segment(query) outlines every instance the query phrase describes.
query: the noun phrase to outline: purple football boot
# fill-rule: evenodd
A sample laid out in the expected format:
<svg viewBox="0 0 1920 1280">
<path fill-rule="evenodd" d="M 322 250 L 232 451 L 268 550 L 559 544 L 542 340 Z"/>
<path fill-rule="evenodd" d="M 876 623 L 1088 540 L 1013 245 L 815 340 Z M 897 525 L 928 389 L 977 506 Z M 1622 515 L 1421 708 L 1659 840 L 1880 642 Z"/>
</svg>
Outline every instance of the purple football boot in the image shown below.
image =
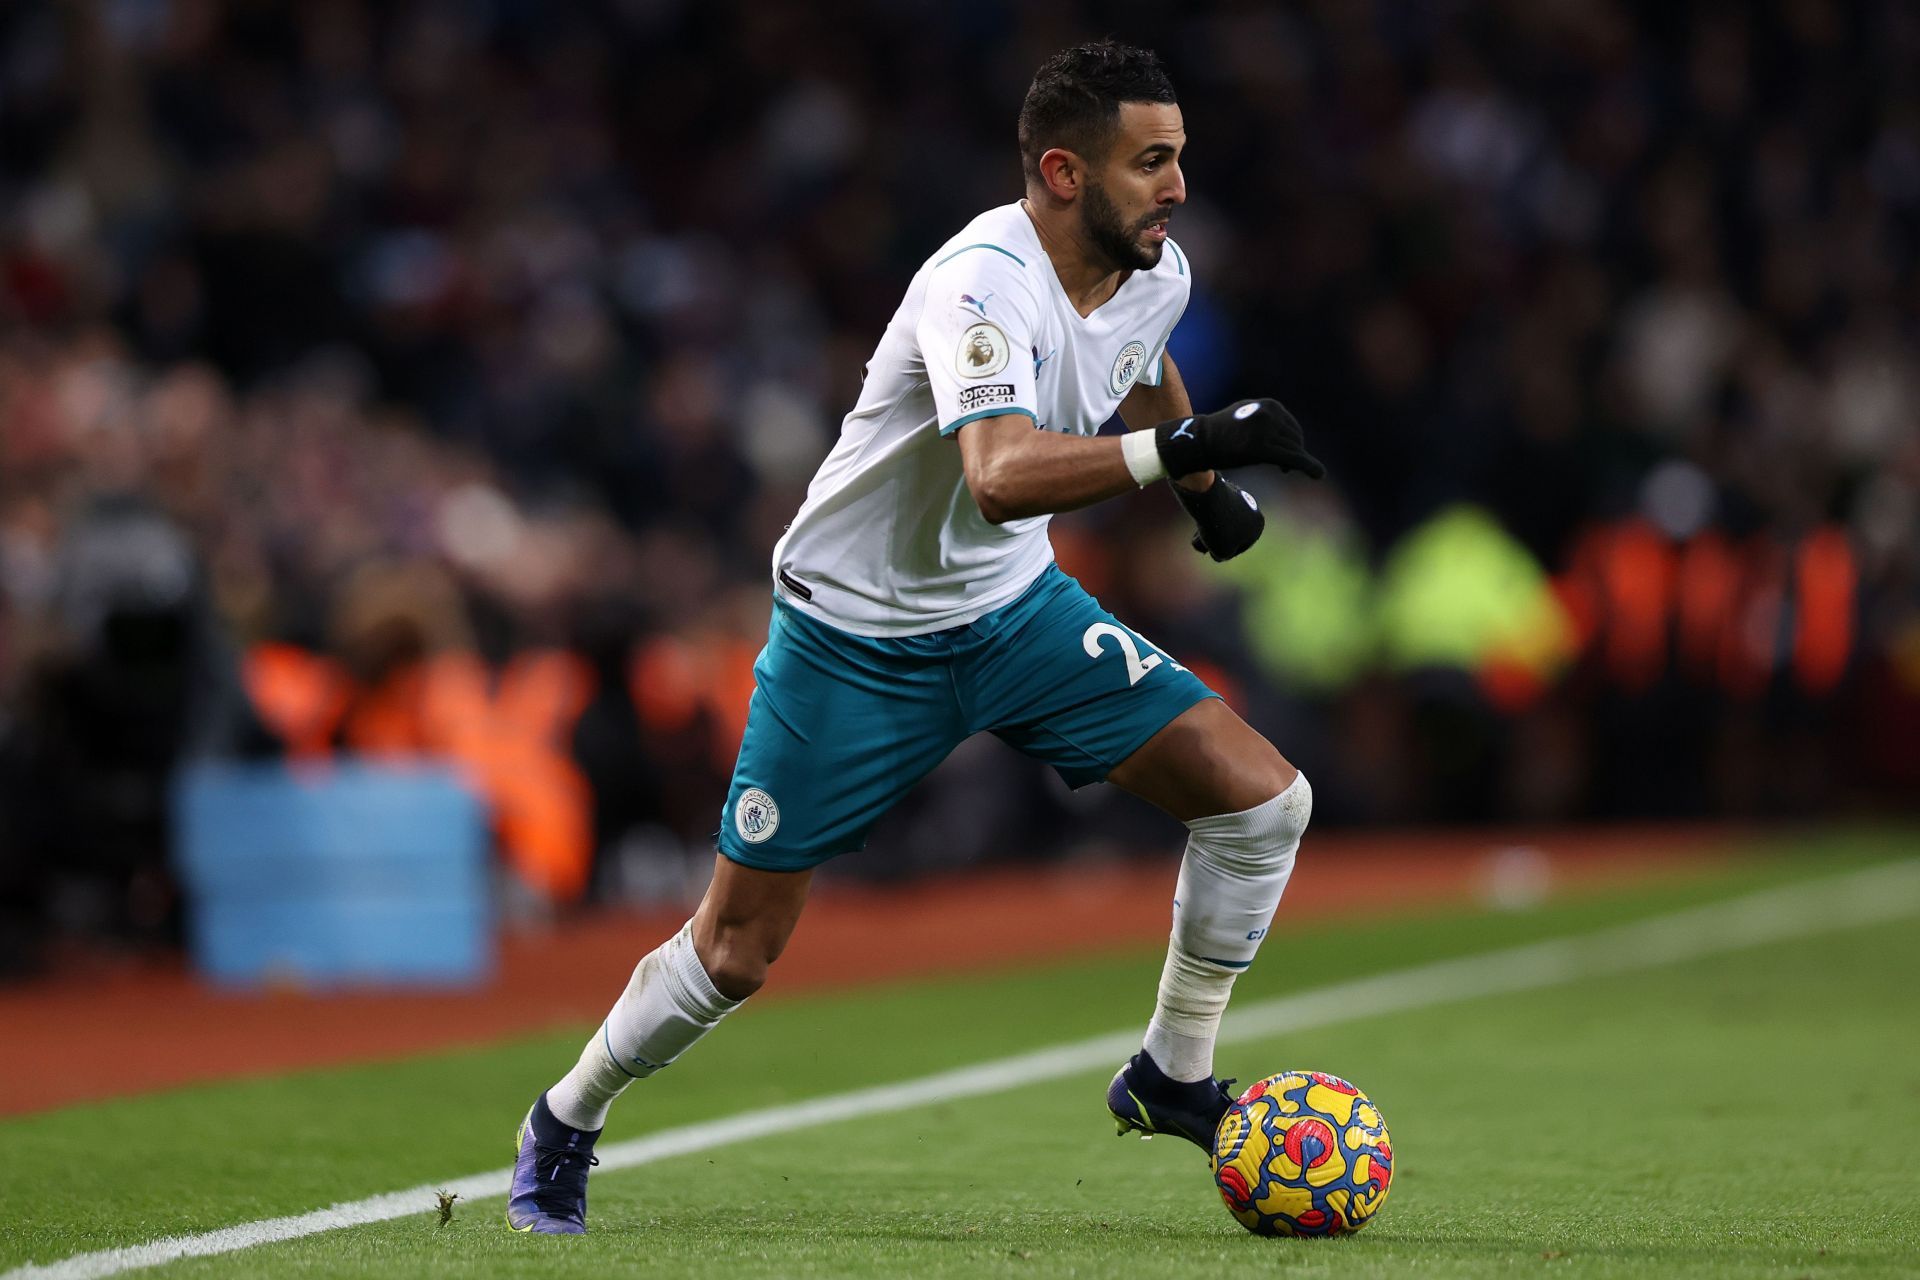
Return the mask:
<svg viewBox="0 0 1920 1280">
<path fill-rule="evenodd" d="M 1229 1087 L 1234 1081 L 1215 1078 L 1192 1082 L 1179 1082 L 1167 1077 L 1143 1049 L 1122 1066 L 1113 1078 L 1107 1094 L 1108 1109 L 1118 1123 L 1118 1133 L 1139 1132 L 1146 1138 L 1158 1133 L 1179 1136 L 1195 1143 L 1211 1156 L 1219 1123 L 1234 1100 Z"/>
<path fill-rule="evenodd" d="M 517 1134 L 517 1150 L 506 1217 L 513 1230 L 524 1233 L 586 1234 L 586 1193 L 589 1168 L 600 1163 L 591 1151 L 602 1130 L 580 1132 L 562 1123 L 551 1113 L 544 1092 L 531 1107 Z"/>
</svg>

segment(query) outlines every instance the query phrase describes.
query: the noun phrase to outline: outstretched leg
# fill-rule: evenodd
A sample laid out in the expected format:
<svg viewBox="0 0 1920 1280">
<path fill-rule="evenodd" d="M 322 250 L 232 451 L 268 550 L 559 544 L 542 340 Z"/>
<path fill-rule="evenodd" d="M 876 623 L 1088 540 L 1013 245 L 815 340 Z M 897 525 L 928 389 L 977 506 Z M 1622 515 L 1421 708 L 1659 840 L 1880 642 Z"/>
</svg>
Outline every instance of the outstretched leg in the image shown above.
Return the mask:
<svg viewBox="0 0 1920 1280">
<path fill-rule="evenodd" d="M 579 1130 L 597 1130 L 603 1125 L 611 1103 L 628 1085 L 668 1065 L 763 984 L 768 968 L 784 949 L 800 917 L 813 871 L 779 872 L 749 868 L 716 854 L 714 876 L 694 917 L 675 935 L 638 963 L 626 988 L 572 1070 L 548 1092 L 549 1105 L 557 1119 Z"/>
<path fill-rule="evenodd" d="M 812 871 L 776 872 L 746 867 L 717 854 L 714 877 L 694 917 L 676 934 L 641 960 L 611 1012 L 589 1039 L 573 1069 L 537 1100 L 521 1128 L 508 1219 L 517 1231 L 572 1234 L 584 1231 L 586 1182 L 593 1149 L 613 1100 L 634 1082 L 670 1064 L 764 983 L 768 968 L 786 946 L 804 906 Z"/>
<path fill-rule="evenodd" d="M 1208 699 L 1181 714 L 1109 774 L 1109 780 L 1150 801 L 1186 823 L 1191 833 L 1176 888 L 1173 928 L 1154 1012 L 1140 1053 L 1115 1079 L 1108 1102 L 1126 1129 L 1175 1132 L 1207 1147 L 1228 1098 L 1212 1076 L 1215 1039 L 1235 979 L 1251 962 L 1265 936 L 1290 874 L 1311 810 L 1311 787 L 1275 748 L 1220 701 Z"/>
<path fill-rule="evenodd" d="M 633 1083 L 670 1064 L 764 982 L 768 968 L 784 949 L 803 910 L 815 865 L 863 845 L 867 830 L 904 792 L 935 767 L 967 733 L 946 654 L 938 646 L 868 638 L 845 633 L 776 601 L 767 644 L 754 664 L 755 689 L 717 837 L 716 873 L 696 913 L 679 933 L 641 961 L 606 1020 L 584 1046 L 573 1069 L 536 1102 L 522 1130 L 508 1217 L 520 1231 L 584 1232 L 586 1179 L 592 1151 L 613 1099 Z"/>
</svg>

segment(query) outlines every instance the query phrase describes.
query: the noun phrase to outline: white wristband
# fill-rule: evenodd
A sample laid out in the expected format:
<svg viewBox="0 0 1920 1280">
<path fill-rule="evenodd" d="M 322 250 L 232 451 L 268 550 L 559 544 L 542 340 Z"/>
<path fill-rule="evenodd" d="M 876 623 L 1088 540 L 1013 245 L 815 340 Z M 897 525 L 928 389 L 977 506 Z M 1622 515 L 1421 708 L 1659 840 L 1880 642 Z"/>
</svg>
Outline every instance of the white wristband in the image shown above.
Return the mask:
<svg viewBox="0 0 1920 1280">
<path fill-rule="evenodd" d="M 1154 429 L 1127 432 L 1121 439 L 1123 458 L 1130 473 L 1141 488 L 1168 477 L 1168 471 L 1158 451 Z"/>
</svg>

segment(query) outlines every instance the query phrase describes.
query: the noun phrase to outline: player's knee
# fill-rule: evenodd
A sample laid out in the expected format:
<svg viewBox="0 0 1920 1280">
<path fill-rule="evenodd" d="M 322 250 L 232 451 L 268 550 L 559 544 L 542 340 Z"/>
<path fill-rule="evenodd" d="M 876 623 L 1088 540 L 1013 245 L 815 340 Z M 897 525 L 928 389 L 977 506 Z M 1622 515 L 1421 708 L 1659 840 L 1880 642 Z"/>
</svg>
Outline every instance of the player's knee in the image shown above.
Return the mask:
<svg viewBox="0 0 1920 1280">
<path fill-rule="evenodd" d="M 1291 771 L 1293 776 L 1264 803 L 1243 811 L 1195 819 L 1187 824 L 1192 835 L 1189 849 L 1239 875 L 1257 877 L 1290 875 L 1301 838 L 1312 816 L 1312 788 L 1303 772 Z"/>
<path fill-rule="evenodd" d="M 1287 765 L 1292 776 L 1282 783 L 1271 802 L 1277 805 L 1276 829 L 1292 843 L 1296 844 L 1305 831 L 1311 819 L 1313 800 L 1312 787 L 1304 773 Z"/>
<path fill-rule="evenodd" d="M 772 962 L 777 958 L 780 948 L 754 930 L 747 928 L 715 929 L 710 947 L 703 949 L 700 959 L 715 989 L 728 999 L 741 1000 L 757 992 L 764 984 Z"/>
<path fill-rule="evenodd" d="M 1297 802 L 1304 805 L 1304 812 L 1299 815 L 1299 826 L 1302 831 L 1311 808 L 1311 788 L 1303 774 L 1275 750 L 1270 760 L 1263 762 L 1259 775 L 1259 793 L 1270 800 L 1286 797 L 1297 781 L 1300 791 L 1294 801 L 1282 806 L 1291 813 Z"/>
<path fill-rule="evenodd" d="M 726 951 L 717 956 L 714 963 L 707 965 L 709 978 L 718 992 L 730 1000 L 742 1000 L 755 993 L 764 985 L 769 966 L 764 960 L 757 960 L 748 953 L 733 951 Z"/>
</svg>

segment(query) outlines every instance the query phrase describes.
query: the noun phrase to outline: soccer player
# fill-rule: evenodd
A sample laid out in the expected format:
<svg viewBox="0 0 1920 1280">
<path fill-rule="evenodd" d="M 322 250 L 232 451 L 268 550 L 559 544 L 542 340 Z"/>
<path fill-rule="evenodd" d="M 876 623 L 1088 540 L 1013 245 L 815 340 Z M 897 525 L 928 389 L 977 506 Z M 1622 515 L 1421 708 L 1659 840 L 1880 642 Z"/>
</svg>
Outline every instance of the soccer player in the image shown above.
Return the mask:
<svg viewBox="0 0 1920 1280">
<path fill-rule="evenodd" d="M 1270 398 L 1196 415 L 1165 345 L 1190 295 L 1189 265 L 1167 230 L 1186 193 L 1180 163 L 1186 133 L 1172 87 L 1154 53 L 1104 41 L 1064 50 L 1039 69 L 1018 118 L 1026 198 L 980 214 L 925 261 L 879 342 L 859 398 L 773 558 L 774 614 L 717 840 L 714 879 L 691 921 L 644 959 L 571 1070 L 536 1100 L 521 1127 L 507 1220 L 520 1232 L 584 1233 L 587 1172 L 611 1103 L 629 1085 L 669 1065 L 761 985 L 799 919 L 815 866 L 861 846 L 872 824 L 967 736 L 985 730 L 1054 767 L 1072 787 L 1107 780 L 1163 808 L 1191 830 L 1177 883 L 1169 950 L 1142 1048 L 1115 1074 L 1106 1099 L 1123 1132 L 1173 1133 L 1207 1147 L 1230 1096 L 1213 1074 L 1214 1039 L 1235 978 L 1254 957 L 1287 882 L 1312 805 L 1308 781 L 1188 670 L 1117 620 L 1053 563 L 1048 518 L 1170 478 L 1203 550 L 1222 561 L 1250 547 L 1265 525 L 1252 499 L 1214 469 L 1264 463 L 1321 477 L 1294 418 Z M 1094 434 L 1117 409 L 1132 431 L 1118 439 Z"/>
</svg>

